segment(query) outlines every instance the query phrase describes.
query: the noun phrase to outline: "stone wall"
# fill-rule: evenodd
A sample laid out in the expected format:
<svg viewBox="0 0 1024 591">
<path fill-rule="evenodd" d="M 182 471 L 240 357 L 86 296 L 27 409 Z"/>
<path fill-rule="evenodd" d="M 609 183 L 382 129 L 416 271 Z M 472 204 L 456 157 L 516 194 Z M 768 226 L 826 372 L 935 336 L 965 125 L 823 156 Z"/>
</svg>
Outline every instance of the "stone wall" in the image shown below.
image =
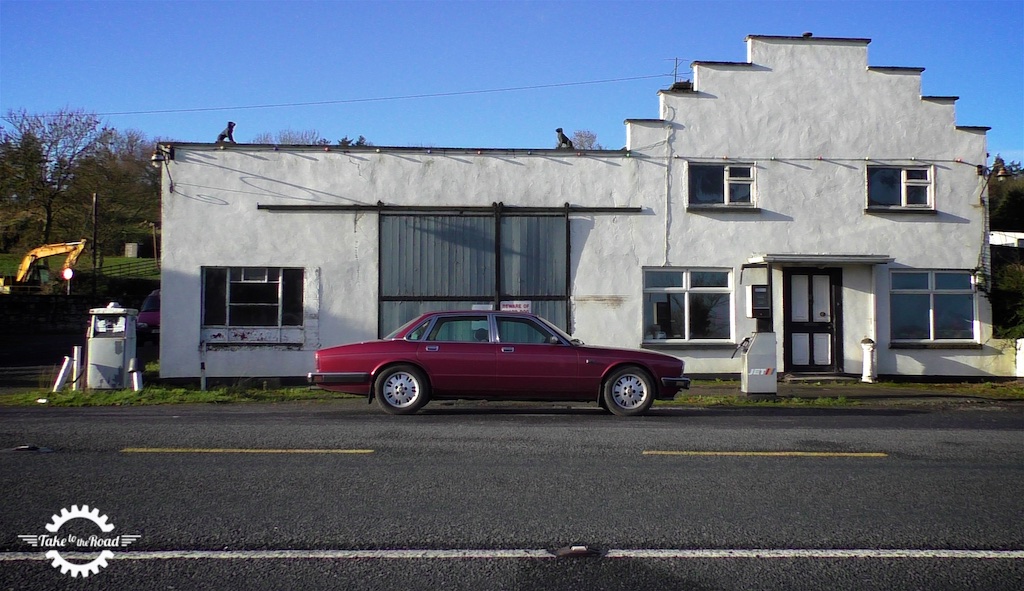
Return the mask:
<svg viewBox="0 0 1024 591">
<path fill-rule="evenodd" d="M 0 335 L 4 335 L 5 340 L 11 336 L 21 334 L 56 334 L 85 332 L 88 322 L 88 311 L 92 308 L 105 306 L 108 302 L 102 296 L 64 295 L 28 295 L 6 294 L 0 296 Z"/>
</svg>

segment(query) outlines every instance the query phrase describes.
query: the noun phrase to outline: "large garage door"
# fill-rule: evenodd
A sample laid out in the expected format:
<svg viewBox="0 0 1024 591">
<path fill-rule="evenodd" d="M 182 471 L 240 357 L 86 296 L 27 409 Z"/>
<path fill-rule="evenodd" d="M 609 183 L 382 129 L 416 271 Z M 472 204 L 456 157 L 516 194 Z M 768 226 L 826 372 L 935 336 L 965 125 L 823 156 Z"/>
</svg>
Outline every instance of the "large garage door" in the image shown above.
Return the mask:
<svg viewBox="0 0 1024 591">
<path fill-rule="evenodd" d="M 545 215 L 508 215 L 499 211 L 491 214 L 446 215 L 384 214 L 380 216 L 380 306 L 379 331 L 382 336 L 424 311 L 469 309 L 475 306 L 527 308 L 563 328 L 568 328 L 569 275 L 568 217 L 565 213 Z"/>
</svg>

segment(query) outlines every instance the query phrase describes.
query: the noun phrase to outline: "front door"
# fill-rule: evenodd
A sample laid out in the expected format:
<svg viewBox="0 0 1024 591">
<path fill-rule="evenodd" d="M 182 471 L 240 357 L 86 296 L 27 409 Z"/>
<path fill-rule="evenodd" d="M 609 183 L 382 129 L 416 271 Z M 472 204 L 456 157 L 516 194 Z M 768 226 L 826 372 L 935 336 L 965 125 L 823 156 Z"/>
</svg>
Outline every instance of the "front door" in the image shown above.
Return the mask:
<svg viewBox="0 0 1024 591">
<path fill-rule="evenodd" d="M 786 370 L 790 372 L 816 372 L 837 373 L 841 371 L 842 352 L 841 347 L 841 268 L 791 268 L 784 270 L 784 338 L 783 351 Z"/>
</svg>

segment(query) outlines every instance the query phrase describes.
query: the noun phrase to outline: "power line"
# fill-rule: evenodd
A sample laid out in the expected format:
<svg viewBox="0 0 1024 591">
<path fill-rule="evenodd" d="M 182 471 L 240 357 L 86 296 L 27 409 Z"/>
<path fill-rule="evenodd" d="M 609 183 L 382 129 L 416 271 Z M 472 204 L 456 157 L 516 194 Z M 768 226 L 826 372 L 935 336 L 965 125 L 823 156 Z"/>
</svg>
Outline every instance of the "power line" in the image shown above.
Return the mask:
<svg viewBox="0 0 1024 591">
<path fill-rule="evenodd" d="M 653 75 L 575 82 L 546 84 L 538 85 L 462 91 L 381 97 L 286 103 L 217 107 L 128 111 L 97 113 L 98 116 L 146 115 L 159 114 L 227 111 L 332 105 L 433 98 L 486 94 L 578 86 L 603 84 L 666 77 L 673 74 L 658 74 Z"/>
</svg>

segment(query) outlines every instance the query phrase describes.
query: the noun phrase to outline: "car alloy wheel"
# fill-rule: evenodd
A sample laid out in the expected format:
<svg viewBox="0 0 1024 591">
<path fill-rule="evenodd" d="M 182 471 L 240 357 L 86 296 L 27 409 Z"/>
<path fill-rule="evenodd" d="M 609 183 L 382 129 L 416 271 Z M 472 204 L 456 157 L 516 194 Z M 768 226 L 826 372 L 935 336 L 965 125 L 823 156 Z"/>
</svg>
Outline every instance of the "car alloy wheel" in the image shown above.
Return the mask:
<svg viewBox="0 0 1024 591">
<path fill-rule="evenodd" d="M 604 401 L 610 411 L 617 415 L 628 416 L 641 414 L 647 411 L 653 402 L 655 394 L 652 380 L 647 372 L 637 367 L 624 367 L 616 371 L 606 380 L 604 390 Z"/>
<path fill-rule="evenodd" d="M 386 412 L 397 414 L 406 414 L 414 412 L 426 403 L 429 395 L 429 386 L 421 372 L 412 366 L 398 365 L 385 370 L 380 374 L 375 382 L 376 398 Z"/>
</svg>

